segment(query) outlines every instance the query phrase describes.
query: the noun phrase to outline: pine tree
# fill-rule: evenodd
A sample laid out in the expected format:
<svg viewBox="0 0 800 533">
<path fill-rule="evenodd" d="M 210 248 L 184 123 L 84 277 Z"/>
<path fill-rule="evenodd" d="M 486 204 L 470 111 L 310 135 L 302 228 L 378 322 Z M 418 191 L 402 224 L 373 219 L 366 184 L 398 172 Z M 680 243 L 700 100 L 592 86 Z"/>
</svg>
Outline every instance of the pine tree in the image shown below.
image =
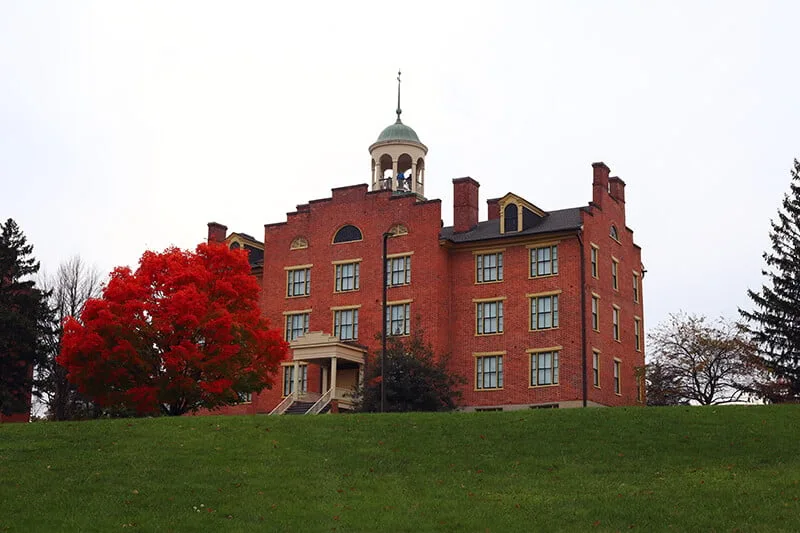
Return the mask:
<svg viewBox="0 0 800 533">
<path fill-rule="evenodd" d="M 768 267 L 761 272 L 767 281 L 758 292 L 749 289 L 747 293 L 754 305 L 754 311 L 740 310 L 740 314 L 746 319 L 746 328 L 758 349 L 758 356 L 765 368 L 772 375 L 772 382 L 761 384 L 760 394 L 772 401 L 800 401 L 800 163 L 796 158 L 791 173 L 790 193 L 785 195 L 777 219 L 771 221 L 770 237 L 772 249 L 762 255 Z M 782 391 L 778 396 L 773 391 Z"/>
<path fill-rule="evenodd" d="M 39 264 L 32 255 L 33 249 L 16 223 L 9 218 L 0 228 L 0 413 L 7 415 L 16 412 L 25 412 L 29 407 L 33 366 L 42 360 L 44 353 L 44 341 L 52 325 L 52 313 L 47 304 L 47 294 L 37 289 L 31 277 L 39 271 Z"/>
<path fill-rule="evenodd" d="M 448 372 L 448 355 L 436 357 L 431 346 L 424 338 L 424 334 L 418 326 L 407 339 L 393 337 L 389 339 L 385 356 L 385 411 L 390 412 L 427 411 L 447 411 L 455 409 L 460 393 L 457 388 L 466 382 L 465 378 Z M 381 371 L 378 357 L 374 364 L 370 364 L 365 382 L 359 389 L 356 395 L 359 400 L 359 410 L 365 412 L 378 412 L 381 406 Z"/>
</svg>

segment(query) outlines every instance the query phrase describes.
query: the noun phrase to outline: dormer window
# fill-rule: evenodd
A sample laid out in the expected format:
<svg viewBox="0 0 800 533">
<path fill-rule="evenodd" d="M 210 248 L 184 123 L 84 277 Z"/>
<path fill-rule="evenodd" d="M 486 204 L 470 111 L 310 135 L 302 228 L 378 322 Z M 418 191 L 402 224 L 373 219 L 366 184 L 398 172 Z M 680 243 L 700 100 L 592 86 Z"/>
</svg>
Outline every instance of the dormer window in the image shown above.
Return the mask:
<svg viewBox="0 0 800 533">
<path fill-rule="evenodd" d="M 518 226 L 519 210 L 518 205 L 514 203 L 510 203 L 504 207 L 504 233 L 514 232 L 518 231 Z"/>
<path fill-rule="evenodd" d="M 361 241 L 363 237 L 360 229 L 355 226 L 351 225 L 345 225 L 337 231 L 333 240 L 333 243 L 340 243 L 357 241 Z"/>
<path fill-rule="evenodd" d="M 610 228 L 610 237 L 616 241 L 619 241 L 618 234 L 616 226 L 612 224 Z"/>
</svg>

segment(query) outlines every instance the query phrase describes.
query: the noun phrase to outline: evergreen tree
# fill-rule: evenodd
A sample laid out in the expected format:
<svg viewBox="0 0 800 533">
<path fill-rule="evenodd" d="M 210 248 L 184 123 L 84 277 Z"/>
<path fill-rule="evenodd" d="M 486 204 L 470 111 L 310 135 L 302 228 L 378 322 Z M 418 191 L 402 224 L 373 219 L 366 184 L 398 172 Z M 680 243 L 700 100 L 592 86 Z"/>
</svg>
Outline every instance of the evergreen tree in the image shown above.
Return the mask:
<svg viewBox="0 0 800 533">
<path fill-rule="evenodd" d="M 37 289 L 31 277 L 39 271 L 39 264 L 32 255 L 33 246 L 28 244 L 23 233 L 12 219 L 8 219 L 0 228 L 0 412 L 7 415 L 28 410 L 33 367 L 43 359 L 45 339 L 52 326 L 52 313 L 47 304 L 48 294 Z"/>
<path fill-rule="evenodd" d="M 747 293 L 754 305 L 753 311 L 739 309 L 740 313 L 746 320 L 746 329 L 757 346 L 759 359 L 772 378 L 772 383 L 763 383 L 759 389 L 762 395 L 772 401 L 800 401 L 800 163 L 796 158 L 791 173 L 790 193 L 785 195 L 777 219 L 771 221 L 770 237 L 772 249 L 762 255 L 768 267 L 761 272 L 767 281 L 758 292 L 749 289 Z"/>
<path fill-rule="evenodd" d="M 447 356 L 436 358 L 430 344 L 425 342 L 423 334 L 418 328 L 405 340 L 395 337 L 389 338 L 384 362 L 385 394 L 385 412 L 425 411 L 444 411 L 453 410 L 460 395 L 456 387 L 466 382 L 463 377 L 450 374 L 447 369 Z M 366 412 L 380 412 L 381 398 L 381 376 L 380 359 L 376 358 L 375 363 L 369 366 L 364 386 L 360 388 L 357 394 L 359 398 L 359 410 Z"/>
</svg>

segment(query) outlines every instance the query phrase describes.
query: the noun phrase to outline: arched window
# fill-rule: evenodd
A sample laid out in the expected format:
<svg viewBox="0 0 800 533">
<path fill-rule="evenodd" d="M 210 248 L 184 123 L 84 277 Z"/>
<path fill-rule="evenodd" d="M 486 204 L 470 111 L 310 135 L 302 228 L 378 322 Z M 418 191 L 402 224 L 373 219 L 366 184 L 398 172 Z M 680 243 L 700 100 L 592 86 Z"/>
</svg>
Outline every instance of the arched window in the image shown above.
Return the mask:
<svg viewBox="0 0 800 533">
<path fill-rule="evenodd" d="M 515 232 L 518 230 L 518 216 L 519 216 L 517 204 L 510 203 L 504 207 L 504 233 Z"/>
<path fill-rule="evenodd" d="M 389 229 L 389 233 L 396 237 L 408 234 L 408 228 L 403 224 L 395 224 Z"/>
<path fill-rule="evenodd" d="M 304 249 L 308 247 L 308 239 L 302 236 L 298 236 L 291 242 L 290 246 L 290 250 Z"/>
<path fill-rule="evenodd" d="M 610 230 L 610 237 L 615 240 L 617 241 L 619 240 L 616 226 L 612 224 Z"/>
<path fill-rule="evenodd" d="M 342 243 L 346 242 L 359 241 L 363 239 L 360 229 L 355 226 L 351 225 L 345 225 L 338 230 L 333 240 L 333 243 Z"/>
</svg>

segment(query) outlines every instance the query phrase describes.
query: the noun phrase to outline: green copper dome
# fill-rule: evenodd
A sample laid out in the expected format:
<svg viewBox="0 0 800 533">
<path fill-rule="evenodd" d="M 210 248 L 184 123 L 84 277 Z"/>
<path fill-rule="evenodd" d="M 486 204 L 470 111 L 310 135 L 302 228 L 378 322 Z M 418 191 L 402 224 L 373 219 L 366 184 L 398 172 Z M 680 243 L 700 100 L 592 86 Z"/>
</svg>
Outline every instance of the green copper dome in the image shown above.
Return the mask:
<svg viewBox="0 0 800 533">
<path fill-rule="evenodd" d="M 385 128 L 380 134 L 376 142 L 395 141 L 411 141 L 422 144 L 415 131 L 410 127 L 404 124 L 398 119 L 397 122 Z"/>
</svg>

